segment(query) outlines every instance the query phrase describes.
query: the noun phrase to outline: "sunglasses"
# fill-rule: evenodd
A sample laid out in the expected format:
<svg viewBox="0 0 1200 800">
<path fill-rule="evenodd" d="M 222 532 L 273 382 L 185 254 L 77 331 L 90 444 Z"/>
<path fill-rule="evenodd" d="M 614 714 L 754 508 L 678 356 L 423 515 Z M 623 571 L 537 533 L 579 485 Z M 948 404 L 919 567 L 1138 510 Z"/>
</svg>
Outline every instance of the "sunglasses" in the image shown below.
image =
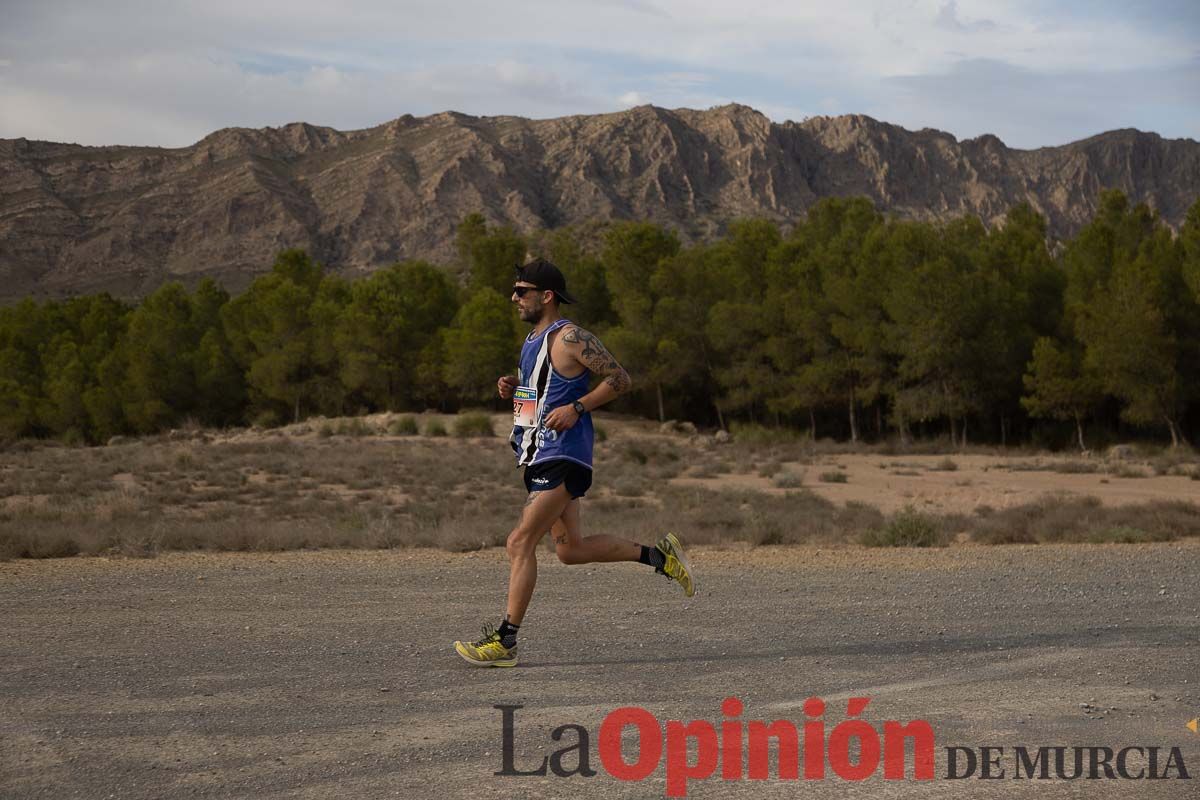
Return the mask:
<svg viewBox="0 0 1200 800">
<path fill-rule="evenodd" d="M 538 292 L 543 290 L 536 287 L 520 286 L 513 286 L 512 292 L 518 297 L 524 297 L 527 292 Z"/>
</svg>

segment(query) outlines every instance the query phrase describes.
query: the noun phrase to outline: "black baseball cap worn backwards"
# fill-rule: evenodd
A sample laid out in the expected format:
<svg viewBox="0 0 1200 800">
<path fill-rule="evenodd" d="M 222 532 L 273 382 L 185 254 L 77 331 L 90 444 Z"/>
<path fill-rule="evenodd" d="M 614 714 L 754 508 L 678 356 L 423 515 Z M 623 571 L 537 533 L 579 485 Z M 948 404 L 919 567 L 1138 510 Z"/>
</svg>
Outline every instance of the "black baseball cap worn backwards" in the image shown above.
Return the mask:
<svg viewBox="0 0 1200 800">
<path fill-rule="evenodd" d="M 557 266 L 547 260 L 539 258 L 524 265 L 516 267 L 517 279 L 524 282 L 531 283 L 540 290 L 552 290 L 560 302 L 570 304 L 577 301 L 567 292 L 565 278 Z"/>
</svg>

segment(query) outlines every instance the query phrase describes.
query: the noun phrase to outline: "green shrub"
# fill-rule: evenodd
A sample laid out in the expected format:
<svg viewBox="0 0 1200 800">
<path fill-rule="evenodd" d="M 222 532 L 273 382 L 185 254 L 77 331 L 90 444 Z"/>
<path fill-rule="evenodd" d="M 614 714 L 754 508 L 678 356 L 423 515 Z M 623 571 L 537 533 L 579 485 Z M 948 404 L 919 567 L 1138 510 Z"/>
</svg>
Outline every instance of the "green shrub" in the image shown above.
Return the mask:
<svg viewBox="0 0 1200 800">
<path fill-rule="evenodd" d="M 1167 533 L 1161 531 L 1157 532 L 1150 532 L 1128 525 L 1116 525 L 1090 534 L 1086 540 L 1092 543 L 1134 543 L 1164 541 L 1174 538 Z"/>
<path fill-rule="evenodd" d="M 270 428 L 277 427 L 280 423 L 280 416 L 273 410 L 268 409 L 260 412 L 253 417 L 252 426 L 256 428 Z"/>
<path fill-rule="evenodd" d="M 405 415 L 393 420 L 388 427 L 388 431 L 391 435 L 402 436 L 418 435 L 419 429 L 415 418 L 410 415 Z"/>
<path fill-rule="evenodd" d="M 867 530 L 860 539 L 862 544 L 872 547 L 939 547 L 948 545 L 948 537 L 936 518 L 919 512 L 910 506 L 903 509 L 891 517 L 882 529 Z"/>
<path fill-rule="evenodd" d="M 641 446 L 635 443 L 629 443 L 622 449 L 621 454 L 625 459 L 640 465 L 644 465 L 648 462 L 649 457 Z"/>
<path fill-rule="evenodd" d="M 86 446 L 88 440 L 78 428 L 72 427 L 62 434 L 61 441 L 68 446 L 75 447 Z"/>
<path fill-rule="evenodd" d="M 595 442 L 603 442 L 607 441 L 608 437 L 607 429 L 598 423 L 593 423 L 595 438 Z"/>
<path fill-rule="evenodd" d="M 443 437 L 447 436 L 447 430 L 440 418 L 431 418 L 426 424 L 424 432 L 426 436 L 435 437 Z"/>
<path fill-rule="evenodd" d="M 972 539 L 988 544 L 1048 542 L 1100 542 L 1167 541 L 1183 536 L 1200 536 L 1200 506 L 1182 501 L 1157 501 L 1138 505 L 1106 507 L 1095 497 L 1075 497 L 1047 496 L 1031 503 L 998 511 L 987 518 L 978 520 L 972 532 Z"/>
<path fill-rule="evenodd" d="M 771 478 L 778 474 L 783 469 L 783 465 L 778 460 L 772 460 L 766 462 L 759 466 L 758 473 L 761 477 L 767 478 Z"/>
<path fill-rule="evenodd" d="M 353 418 L 341 421 L 338 425 L 336 431 L 339 435 L 353 436 L 358 437 L 371 435 L 373 432 L 372 428 L 359 418 Z"/>
<path fill-rule="evenodd" d="M 802 487 L 805 474 L 803 470 L 798 472 L 791 470 L 784 470 L 774 476 L 772 482 L 775 487 L 780 488 L 798 488 Z"/>
<path fill-rule="evenodd" d="M 1130 465 L 1120 464 L 1111 470 L 1109 473 L 1115 477 L 1132 479 L 1135 478 L 1147 478 L 1147 474 L 1140 469 Z"/>
<path fill-rule="evenodd" d="M 800 438 L 800 434 L 796 431 L 788 428 L 774 428 L 752 423 L 746 423 L 734 420 L 729 423 L 729 431 L 735 441 L 746 444 L 762 446 L 794 441 Z"/>
<path fill-rule="evenodd" d="M 491 437 L 495 435 L 490 416 L 485 413 L 475 412 L 465 412 L 456 416 L 453 425 L 454 435 L 461 438 L 476 437 Z"/>
</svg>

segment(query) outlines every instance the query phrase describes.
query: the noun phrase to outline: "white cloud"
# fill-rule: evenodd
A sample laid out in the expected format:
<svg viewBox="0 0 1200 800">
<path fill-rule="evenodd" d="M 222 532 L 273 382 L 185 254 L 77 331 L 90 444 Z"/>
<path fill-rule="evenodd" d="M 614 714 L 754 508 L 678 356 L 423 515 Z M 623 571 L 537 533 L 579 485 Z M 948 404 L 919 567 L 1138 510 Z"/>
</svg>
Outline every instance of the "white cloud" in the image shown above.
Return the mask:
<svg viewBox="0 0 1200 800">
<path fill-rule="evenodd" d="M 963 139 L 986 133 L 996 134 L 1010 146 L 1025 148 L 1063 144 L 1119 127 L 1148 127 L 1141 120 L 1155 115 L 1183 131 L 1166 135 L 1200 137 L 1194 114 L 1180 114 L 1177 121 L 1172 111 L 1163 111 L 1179 101 L 1188 109 L 1200 108 L 1200 62 L 1174 70 L 1152 71 L 1133 70 L 1106 75 L 1102 81 L 1090 74 L 1071 72 L 1045 74 L 1017 68 L 999 61 L 976 60 L 962 63 L 944 74 L 900 77 L 887 81 L 887 89 L 877 97 L 880 117 L 911 128 L 927 126 L 947 129 Z M 929 120 L 942 119 L 936 126 Z"/>
<path fill-rule="evenodd" d="M 964 21 L 959 18 L 956 0 L 948 0 L 940 9 L 935 20 L 939 27 L 952 31 L 965 33 L 994 31 L 998 27 L 996 23 L 989 19 L 984 19 Z"/>
<path fill-rule="evenodd" d="M 1174 106 L 1194 101 L 1195 96 L 1168 77 L 1196 61 L 1200 17 L 1179 0 L 1169 14 L 1136 16 L 1115 3 L 1108 9 L 1018 0 L 915 0 L 902 4 L 880 0 L 838 4 L 776 0 L 747 3 L 728 0 L 530 0 L 517 5 L 463 0 L 457 3 L 363 0 L 332 4 L 322 0 L 185 0 L 157 6 L 134 0 L 47 0 L 6 10 L 0 40 L 0 135 L 88 141 L 186 144 L 221 126 L 278 124 L 298 119 L 345 128 L 375 124 L 405 113 L 420 114 L 452 109 L 469 113 L 538 116 L 603 112 L 651 101 L 669 107 L 705 107 L 735 100 L 755 106 L 774 119 L 799 118 L 816 109 L 823 113 L 864 112 L 910 125 L 943 127 L 961 135 L 998 123 L 1027 128 L 1032 139 L 1064 130 L 1023 116 L 1071 75 L 1100 88 L 1085 93 L 1097 106 L 1085 109 L 1070 96 L 1047 102 L 1056 120 L 1068 112 L 1101 130 L 1126 117 L 1128 95 L 1102 90 L 1112 77 L 1137 73 L 1176 92 Z M 996 64 L 1029 78 L 1009 87 L 996 83 L 978 64 Z M 1138 127 L 1180 124 L 1181 114 L 1157 115 L 1143 102 Z"/>
<path fill-rule="evenodd" d="M 128 61 L 101 64 L 86 72 L 71 64 L 41 68 L 36 75 L 24 72 L 16 82 L 0 76 L 0 136 L 38 138 L 94 144 L 161 144 L 174 147 L 190 144 L 217 128 L 229 126 L 275 126 L 301 120 L 348 129 L 378 124 L 406 113 L 427 114 L 449 109 L 488 114 L 522 113 L 551 117 L 565 108 L 611 108 L 611 103 L 586 93 L 547 71 L 514 62 L 436 66 L 403 72 L 357 72 L 325 66 L 275 73 L 253 71 L 232 63 L 172 54 L 157 54 L 150 65 Z"/>
</svg>

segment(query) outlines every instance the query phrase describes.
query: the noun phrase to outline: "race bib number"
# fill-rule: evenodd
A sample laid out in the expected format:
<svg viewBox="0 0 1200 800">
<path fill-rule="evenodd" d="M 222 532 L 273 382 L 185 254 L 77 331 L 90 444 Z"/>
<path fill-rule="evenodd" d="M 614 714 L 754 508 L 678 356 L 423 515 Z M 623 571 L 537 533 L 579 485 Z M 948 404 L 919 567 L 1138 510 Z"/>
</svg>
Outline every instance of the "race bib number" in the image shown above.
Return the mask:
<svg viewBox="0 0 1200 800">
<path fill-rule="evenodd" d="M 514 424 L 523 427 L 535 427 L 537 423 L 537 415 L 538 396 L 537 389 L 533 387 L 518 386 L 514 389 L 513 398 L 513 406 Z"/>
</svg>

